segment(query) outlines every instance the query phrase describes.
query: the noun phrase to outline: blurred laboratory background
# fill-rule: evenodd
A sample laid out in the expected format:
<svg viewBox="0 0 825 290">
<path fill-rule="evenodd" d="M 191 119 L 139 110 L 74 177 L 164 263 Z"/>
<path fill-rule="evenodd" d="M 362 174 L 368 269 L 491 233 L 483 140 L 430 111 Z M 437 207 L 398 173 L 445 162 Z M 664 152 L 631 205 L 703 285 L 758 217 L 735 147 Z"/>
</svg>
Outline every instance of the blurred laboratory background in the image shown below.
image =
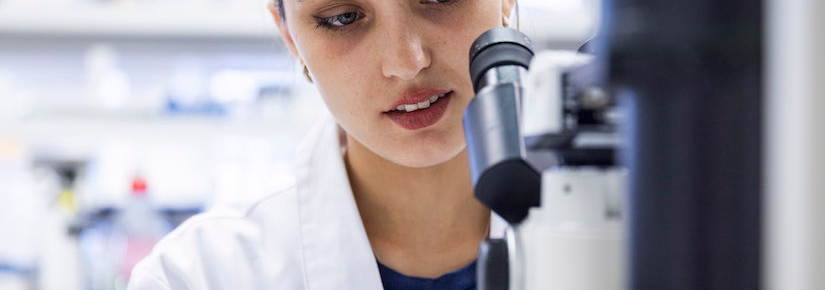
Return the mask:
<svg viewBox="0 0 825 290">
<path fill-rule="evenodd" d="M 276 190 L 291 179 L 291 163 L 296 144 L 325 107 L 313 86 L 304 79 L 300 68 L 280 41 L 264 0 L 0 0 L 0 290 L 35 289 L 124 289 L 132 266 L 149 252 L 158 239 L 192 215 L 215 207 L 234 207 Z M 535 40 L 538 48 L 576 49 L 596 33 L 598 2 L 589 0 L 519 0 L 519 27 Z"/>
</svg>

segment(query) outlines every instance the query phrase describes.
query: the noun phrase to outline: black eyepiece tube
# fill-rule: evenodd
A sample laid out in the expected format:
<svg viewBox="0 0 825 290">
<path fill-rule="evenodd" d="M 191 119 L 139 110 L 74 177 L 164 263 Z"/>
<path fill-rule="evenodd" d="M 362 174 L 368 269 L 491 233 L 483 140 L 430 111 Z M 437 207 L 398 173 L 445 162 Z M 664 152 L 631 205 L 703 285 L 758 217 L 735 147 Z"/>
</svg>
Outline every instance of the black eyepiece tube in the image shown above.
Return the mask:
<svg viewBox="0 0 825 290">
<path fill-rule="evenodd" d="M 473 44 L 470 51 L 470 71 L 476 95 L 465 111 L 463 121 L 474 188 L 476 198 L 511 224 L 517 224 L 525 218 L 530 207 L 538 206 L 540 191 L 540 175 L 524 160 L 525 152 L 520 126 L 522 83 L 522 77 L 525 73 L 533 56 L 530 40 L 519 31 L 507 28 L 496 28 L 481 35 Z"/>
<path fill-rule="evenodd" d="M 515 65 L 527 68 L 534 55 L 532 45 L 532 41 L 520 31 L 508 28 L 496 28 L 487 31 L 478 37 L 472 45 L 469 53 L 471 78 L 476 94 L 480 88 L 479 83 L 481 79 L 488 70 L 495 67 L 509 65 Z"/>
</svg>

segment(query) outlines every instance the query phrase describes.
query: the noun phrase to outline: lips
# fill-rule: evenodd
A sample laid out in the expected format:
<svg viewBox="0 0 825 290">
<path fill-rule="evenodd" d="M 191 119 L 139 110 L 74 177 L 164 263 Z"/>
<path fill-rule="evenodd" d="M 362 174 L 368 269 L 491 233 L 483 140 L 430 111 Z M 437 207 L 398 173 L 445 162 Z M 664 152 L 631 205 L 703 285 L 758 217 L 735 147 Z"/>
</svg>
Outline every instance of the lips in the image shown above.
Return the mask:
<svg viewBox="0 0 825 290">
<path fill-rule="evenodd" d="M 407 96 L 396 102 L 393 108 L 383 113 L 395 123 L 408 130 L 416 130 L 431 126 L 437 123 L 443 116 L 447 109 L 453 94 L 451 91 L 436 90 L 432 90 Z M 440 96 L 433 102 L 429 101 L 432 96 Z M 411 107 L 414 103 L 417 107 L 414 109 Z M 403 107 L 403 111 L 398 109 Z"/>
<path fill-rule="evenodd" d="M 415 111 L 419 109 L 424 109 L 428 108 L 431 104 L 436 103 L 438 99 L 443 98 L 447 94 L 440 94 L 431 96 L 429 99 L 423 101 L 416 104 L 403 104 L 398 106 L 393 110 L 403 112 L 410 112 Z"/>
<path fill-rule="evenodd" d="M 385 113 L 396 109 L 400 106 L 405 105 L 416 105 L 423 102 L 428 100 L 434 96 L 443 95 L 452 91 L 444 89 L 426 88 L 428 89 L 412 90 L 405 93 L 397 100 L 385 109 Z"/>
</svg>

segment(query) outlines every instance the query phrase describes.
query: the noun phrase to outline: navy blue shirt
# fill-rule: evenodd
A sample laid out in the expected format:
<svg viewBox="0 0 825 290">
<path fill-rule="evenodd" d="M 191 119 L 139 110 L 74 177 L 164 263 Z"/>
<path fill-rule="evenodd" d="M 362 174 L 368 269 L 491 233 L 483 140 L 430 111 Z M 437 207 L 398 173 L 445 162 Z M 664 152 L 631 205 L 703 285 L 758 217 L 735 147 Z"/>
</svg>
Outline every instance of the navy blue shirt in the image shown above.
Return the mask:
<svg viewBox="0 0 825 290">
<path fill-rule="evenodd" d="M 460 269 L 442 276 L 434 279 L 428 278 L 414 277 L 406 276 L 378 262 L 379 271 L 385 290 L 476 290 L 476 261 Z"/>
</svg>

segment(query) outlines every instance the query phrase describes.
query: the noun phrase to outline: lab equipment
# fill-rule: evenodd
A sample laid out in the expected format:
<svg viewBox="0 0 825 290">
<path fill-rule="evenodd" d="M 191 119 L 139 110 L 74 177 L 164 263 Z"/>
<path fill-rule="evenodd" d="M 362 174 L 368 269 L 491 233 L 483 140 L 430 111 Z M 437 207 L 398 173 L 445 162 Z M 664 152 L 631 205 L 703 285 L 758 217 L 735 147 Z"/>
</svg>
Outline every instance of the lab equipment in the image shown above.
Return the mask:
<svg viewBox="0 0 825 290">
<path fill-rule="evenodd" d="M 626 103 L 628 142 L 624 156 L 629 169 L 628 252 L 628 284 L 630 289 L 760 289 L 761 232 L 762 96 L 763 75 L 762 42 L 762 1 L 738 0 L 729 2 L 677 0 L 654 2 L 616 0 L 611 2 L 608 50 L 604 56 L 610 68 L 609 79 Z M 617 24 L 643 20 L 647 24 L 619 29 Z M 631 10 L 639 12 L 634 15 L 624 13 Z"/>
<path fill-rule="evenodd" d="M 510 28 L 497 28 L 484 33 L 473 43 L 470 52 L 470 72 L 476 96 L 469 104 L 463 116 L 465 132 L 475 195 L 478 199 L 510 223 L 517 223 L 525 218 L 528 207 L 538 205 L 539 174 L 525 161 L 525 151 L 520 126 L 522 88 L 521 80 L 533 56 L 531 41 L 523 34 Z"/>
<path fill-rule="evenodd" d="M 551 149 L 557 164 L 542 173 L 540 206 L 531 208 L 524 219 L 512 220 L 506 239 L 483 242 L 479 250 L 479 289 L 824 289 L 825 281 L 820 274 L 825 265 L 825 220 L 820 210 L 825 204 L 821 194 L 825 157 L 819 113 L 824 109 L 821 78 L 825 55 L 817 46 L 823 39 L 820 13 L 825 13 L 825 5 L 819 1 L 768 2 L 772 12 L 766 13 L 760 0 L 727 2 L 674 0 L 664 1 L 606 0 L 601 34 L 590 42 L 596 54 L 592 56 L 574 52 L 538 52 L 530 68 L 513 86 L 523 88 L 516 99 L 526 107 L 491 106 L 484 110 L 488 122 L 514 114 L 518 130 L 528 150 Z M 499 143 L 505 134 L 494 132 L 485 138 L 480 121 L 466 118 L 468 148 L 486 148 L 478 142 Z M 483 195 L 520 199 L 533 193 L 510 194 L 503 186 L 500 191 Z M 471 76 L 478 92 L 485 92 L 484 85 L 471 69 Z M 471 165 L 474 178 L 486 169 Z"/>
<path fill-rule="evenodd" d="M 515 228 L 523 254 L 523 273 L 513 273 L 515 279 L 520 279 L 525 289 L 587 289 L 618 290 L 622 287 L 624 262 L 623 250 L 625 237 L 624 206 L 627 172 L 617 161 L 615 153 L 620 144 L 617 129 L 619 119 L 616 100 L 605 91 L 602 67 L 592 55 L 578 52 L 548 51 L 539 53 L 533 61 L 527 78 L 526 93 L 527 103 L 540 102 L 535 99 L 549 99 L 556 103 L 550 115 L 558 116 L 551 120 L 543 120 L 541 112 L 532 109 L 525 114 L 525 127 L 530 128 L 526 138 L 529 149 L 535 152 L 546 151 L 556 157 L 556 163 L 542 171 L 541 206 L 532 208 L 527 219 Z"/>
<path fill-rule="evenodd" d="M 158 241 L 173 228 L 167 216 L 160 211 L 156 203 L 149 199 L 148 181 L 139 175 L 135 175 L 131 181 L 131 189 L 128 200 L 123 207 L 102 209 L 84 214 L 84 222 L 79 229 L 79 241 L 83 251 L 85 262 L 85 268 L 90 269 L 86 275 L 86 289 L 95 290 L 124 289 L 129 279 L 131 271 L 137 262 L 147 256 Z"/>
<path fill-rule="evenodd" d="M 791 289 L 810 290 L 825 289 L 825 245 L 825 195 L 822 190 L 825 186 L 825 131 L 822 124 L 825 124 L 825 83 L 822 78 L 825 73 L 825 30 L 825 2 L 817 0 L 770 0 L 765 2 L 765 42 L 764 52 L 766 73 L 765 78 L 765 149 L 763 219 L 763 288 L 772 290 Z"/>
<path fill-rule="evenodd" d="M 501 79 L 499 71 L 513 68 L 507 58 L 518 59 L 500 48 L 496 57 L 475 52 L 485 46 L 513 46 L 510 39 L 495 34 L 520 35 L 517 31 L 500 27 L 479 38 L 472 48 L 471 77 L 481 98 L 498 99 L 498 104 L 477 97 L 469 107 L 464 119 L 473 176 L 482 175 L 489 179 L 495 174 L 505 185 L 491 188 L 475 179 L 475 195 L 486 204 L 498 206 L 490 208 L 500 215 L 512 214 L 514 205 L 521 205 L 518 211 L 529 209 L 529 213 L 516 219 L 504 217 L 511 225 L 504 240 L 487 240 L 482 243 L 479 253 L 478 289 L 619 289 L 622 280 L 623 246 L 622 199 L 626 173 L 616 165 L 614 154 L 618 141 L 616 130 L 616 102 L 603 90 L 603 73 L 594 56 L 582 53 L 553 51 L 541 52 L 531 60 L 529 73 L 519 66 L 519 78 Z M 510 147 L 525 150 L 524 140 L 531 151 L 548 151 L 554 155 L 557 163 L 541 173 L 541 188 L 537 182 L 526 192 L 522 180 L 510 182 L 513 177 L 476 165 L 490 159 L 485 155 L 473 154 L 477 147 L 488 151 L 504 147 L 498 143 L 518 144 Z M 483 78 L 478 77 L 479 64 L 496 63 L 500 66 Z M 510 200 L 509 208 L 502 209 L 500 200 Z M 497 132 L 499 128 L 511 129 L 510 135 Z M 533 171 L 520 154 L 517 160 Z M 536 195 L 541 195 L 541 205 L 537 204 Z M 491 104 L 481 110 L 482 101 Z M 509 169 L 508 174 L 522 174 Z M 525 103 L 523 116 L 520 106 Z M 486 114 L 481 118 L 478 110 Z M 587 279 L 595 275 L 600 279 Z"/>
<path fill-rule="evenodd" d="M 145 179 L 138 175 L 132 179 L 132 190 L 128 205 L 117 214 L 114 220 L 117 234 L 122 240 L 119 260 L 117 264 L 118 268 L 118 277 L 123 279 L 124 286 L 133 268 L 138 262 L 149 254 L 156 243 L 173 228 L 163 217 L 148 197 L 147 183 Z"/>
</svg>

